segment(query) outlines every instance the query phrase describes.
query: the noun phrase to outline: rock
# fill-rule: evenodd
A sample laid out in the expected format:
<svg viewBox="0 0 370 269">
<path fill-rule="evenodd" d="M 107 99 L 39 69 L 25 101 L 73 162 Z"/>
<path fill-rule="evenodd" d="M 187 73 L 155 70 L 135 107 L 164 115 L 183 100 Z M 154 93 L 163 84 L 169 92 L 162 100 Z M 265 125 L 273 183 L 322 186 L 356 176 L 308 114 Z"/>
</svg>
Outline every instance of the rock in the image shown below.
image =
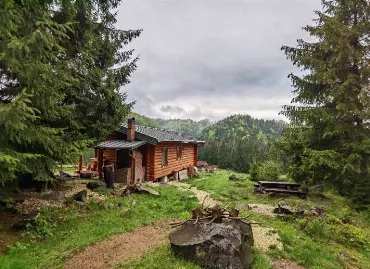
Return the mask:
<svg viewBox="0 0 370 269">
<path fill-rule="evenodd" d="M 142 187 L 141 184 L 133 184 L 135 185 L 130 185 L 126 187 L 121 196 L 123 197 L 127 197 L 131 195 L 133 193 L 146 194 L 150 194 L 156 196 L 160 196 L 159 192 L 156 191 L 148 188 Z"/>
<path fill-rule="evenodd" d="M 225 220 L 221 223 L 214 223 L 210 224 L 200 223 L 196 225 L 192 224 L 185 224 L 170 234 L 170 239 L 171 247 L 175 255 L 182 257 L 185 259 L 193 261 L 203 268 L 238 269 L 250 269 L 253 261 L 253 253 L 252 249 L 253 241 L 253 236 L 251 226 L 241 222 L 229 220 Z"/>
<path fill-rule="evenodd" d="M 150 194 L 156 196 L 160 196 L 159 192 L 156 191 L 151 189 L 147 188 L 140 187 L 137 192 L 141 194 Z"/>
<path fill-rule="evenodd" d="M 64 200 L 65 200 L 66 197 L 64 192 L 60 191 L 56 191 L 46 195 L 45 194 L 44 199 L 51 200 L 59 201 Z"/>
<path fill-rule="evenodd" d="M 18 230 L 24 230 L 28 228 L 34 227 L 38 218 L 40 215 L 40 213 L 38 212 L 33 212 L 29 214 L 24 218 L 24 219 L 17 222 L 12 226 L 13 229 Z"/>
<path fill-rule="evenodd" d="M 324 191 L 324 187 L 321 185 L 314 185 L 316 186 L 312 186 L 310 189 L 313 191 L 323 192 Z"/>
<path fill-rule="evenodd" d="M 167 176 L 165 176 L 159 179 L 160 184 L 161 183 L 167 183 L 169 181 Z"/>
<path fill-rule="evenodd" d="M 297 213 L 291 208 L 287 206 L 279 206 L 279 207 L 274 209 L 273 213 L 277 214 L 281 214 L 292 215 Z"/>
<path fill-rule="evenodd" d="M 83 203 L 87 202 L 86 201 L 87 195 L 87 190 L 83 190 L 77 193 L 72 196 L 75 201 L 79 201 Z"/>
<path fill-rule="evenodd" d="M 95 181 L 87 183 L 86 187 L 91 190 L 93 191 L 98 188 L 101 187 L 105 187 L 105 183 L 100 181 Z"/>
<path fill-rule="evenodd" d="M 69 173 L 62 171 L 59 172 L 60 176 L 65 177 L 72 178 L 73 176 Z"/>
<path fill-rule="evenodd" d="M 237 176 L 238 175 L 232 174 L 234 175 L 229 176 L 229 180 L 236 181 L 241 180 L 243 179 Z"/>
<path fill-rule="evenodd" d="M 73 202 L 82 207 L 86 206 L 85 202 L 77 201 L 75 201 Z"/>
<path fill-rule="evenodd" d="M 183 180 L 188 179 L 188 170 L 186 169 L 179 171 L 179 180 Z"/>
<path fill-rule="evenodd" d="M 315 206 L 311 207 L 307 214 L 307 215 L 312 216 L 316 216 L 324 218 L 327 216 L 323 209 L 318 207 L 313 207 Z"/>
</svg>

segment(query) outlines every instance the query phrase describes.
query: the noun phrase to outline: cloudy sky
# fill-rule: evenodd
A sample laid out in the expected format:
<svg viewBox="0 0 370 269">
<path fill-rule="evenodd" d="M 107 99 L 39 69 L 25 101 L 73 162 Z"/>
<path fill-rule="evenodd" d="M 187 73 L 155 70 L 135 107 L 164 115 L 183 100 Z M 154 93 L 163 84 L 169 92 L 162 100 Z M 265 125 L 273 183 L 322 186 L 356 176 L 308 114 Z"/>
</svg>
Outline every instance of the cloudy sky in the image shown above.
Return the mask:
<svg viewBox="0 0 370 269">
<path fill-rule="evenodd" d="M 278 114 L 283 104 L 289 103 L 292 96 L 290 82 L 287 78 L 288 74 L 296 71 L 280 49 L 282 45 L 295 45 L 298 38 L 307 38 L 307 34 L 300 28 L 308 24 L 312 24 L 314 10 L 320 9 L 320 0 L 125 0 L 118 11 L 118 27 L 122 29 L 143 29 L 143 35 L 130 44 L 129 49 L 133 48 L 140 57 L 137 71 L 132 75 L 131 83 L 122 90 L 127 92 L 130 101 L 137 101 L 133 111 L 152 117 L 173 118 L 190 118 L 196 120 L 207 118 L 217 120 L 232 114 L 248 114 L 254 117 L 269 119 L 283 119 Z"/>
</svg>

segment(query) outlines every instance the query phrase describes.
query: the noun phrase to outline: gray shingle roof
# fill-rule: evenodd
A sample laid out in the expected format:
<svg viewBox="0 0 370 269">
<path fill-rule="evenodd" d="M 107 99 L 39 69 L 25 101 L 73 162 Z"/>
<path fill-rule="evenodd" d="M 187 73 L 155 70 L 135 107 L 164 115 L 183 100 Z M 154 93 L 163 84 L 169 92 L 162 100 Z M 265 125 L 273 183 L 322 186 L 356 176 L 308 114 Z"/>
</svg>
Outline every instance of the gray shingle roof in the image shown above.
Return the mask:
<svg viewBox="0 0 370 269">
<path fill-rule="evenodd" d="M 136 141 L 130 142 L 123 140 L 107 140 L 99 143 L 96 147 L 96 148 L 107 149 L 134 149 L 148 143 L 145 141 Z"/>
<path fill-rule="evenodd" d="M 202 141 L 198 141 L 193 139 L 187 138 L 181 135 L 180 133 L 163 129 L 161 129 L 136 125 L 136 137 L 137 139 L 147 141 L 147 142 L 152 144 L 156 144 L 159 142 L 178 142 L 199 143 L 203 143 Z M 127 124 L 123 124 L 125 125 L 122 125 L 120 131 L 124 133 L 127 133 Z"/>
</svg>

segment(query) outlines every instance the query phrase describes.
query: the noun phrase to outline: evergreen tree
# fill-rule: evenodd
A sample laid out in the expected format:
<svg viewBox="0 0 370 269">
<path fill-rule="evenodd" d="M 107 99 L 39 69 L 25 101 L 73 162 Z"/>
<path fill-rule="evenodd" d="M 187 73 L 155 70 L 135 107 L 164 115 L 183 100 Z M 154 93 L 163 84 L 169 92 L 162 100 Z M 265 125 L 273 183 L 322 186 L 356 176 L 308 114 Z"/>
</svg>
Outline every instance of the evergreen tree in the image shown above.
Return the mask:
<svg viewBox="0 0 370 269">
<path fill-rule="evenodd" d="M 314 38 L 315 42 L 306 42 L 299 39 L 297 47 L 282 47 L 289 59 L 304 72 L 302 77 L 290 74 L 295 94 L 291 104 L 284 107 L 283 113 L 291 120 L 292 126 L 284 135 L 284 147 L 291 157 L 290 161 L 291 173 L 296 180 L 318 183 L 326 182 L 333 185 L 343 194 L 352 195 L 358 202 L 370 203 L 368 194 L 370 190 L 369 166 L 370 148 L 369 112 L 370 50 L 370 5 L 368 0 L 333 0 L 322 1 L 323 11 L 317 11 L 316 25 L 303 28 Z"/>
<path fill-rule="evenodd" d="M 120 93 L 120 87 L 129 82 L 129 76 L 136 67 L 136 59 L 130 60 L 133 51 L 125 52 L 123 49 L 132 39 L 140 35 L 140 31 L 122 31 L 115 28 L 115 15 L 113 11 L 120 1 L 110 0 L 82 1 L 23 1 L 5 0 L 0 2 L 0 128 L 1 132 L 0 143 L 0 183 L 15 178 L 17 174 L 31 173 L 36 179 L 45 180 L 50 178 L 57 162 L 68 162 L 78 152 L 96 140 L 116 129 L 124 116 L 129 112 L 131 104 L 125 104 L 125 95 Z"/>
</svg>

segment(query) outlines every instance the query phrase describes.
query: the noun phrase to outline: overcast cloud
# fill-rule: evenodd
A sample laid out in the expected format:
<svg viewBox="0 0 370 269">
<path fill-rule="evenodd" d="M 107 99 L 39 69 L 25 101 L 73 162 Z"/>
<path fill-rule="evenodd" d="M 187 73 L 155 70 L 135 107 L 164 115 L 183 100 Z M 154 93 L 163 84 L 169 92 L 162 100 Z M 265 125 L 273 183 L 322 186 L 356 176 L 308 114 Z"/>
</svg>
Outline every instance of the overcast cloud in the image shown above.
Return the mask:
<svg viewBox="0 0 370 269">
<path fill-rule="evenodd" d="M 300 28 L 311 23 L 314 16 L 313 10 L 320 9 L 320 0 L 142 0 L 125 0 L 118 10 L 118 27 L 122 29 L 143 29 L 142 35 L 129 45 L 140 55 L 138 67 L 131 79 L 131 83 L 122 90 L 127 92 L 130 101 L 136 101 L 134 111 L 151 117 L 205 119 L 218 120 L 233 114 L 248 114 L 254 117 L 269 119 L 283 119 L 278 113 L 283 105 L 289 103 L 292 96 L 288 74 L 296 71 L 280 49 L 282 45 L 295 45 L 298 38 L 307 38 L 307 34 Z"/>
</svg>

